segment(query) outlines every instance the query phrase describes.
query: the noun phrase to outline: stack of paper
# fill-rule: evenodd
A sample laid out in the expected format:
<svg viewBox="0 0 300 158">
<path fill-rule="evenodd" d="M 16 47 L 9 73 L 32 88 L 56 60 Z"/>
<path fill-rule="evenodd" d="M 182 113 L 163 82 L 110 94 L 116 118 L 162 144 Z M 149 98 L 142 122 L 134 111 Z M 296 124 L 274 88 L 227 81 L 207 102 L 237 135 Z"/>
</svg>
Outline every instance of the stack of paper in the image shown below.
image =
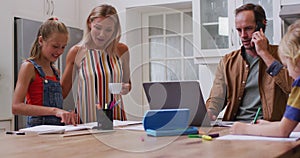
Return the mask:
<svg viewBox="0 0 300 158">
<path fill-rule="evenodd" d="M 41 126 L 36 126 L 28 128 L 21 129 L 18 131 L 25 132 L 41 134 L 49 134 L 64 133 L 65 131 L 65 130 L 64 126 L 60 126 L 46 125 L 39 125 Z"/>
</svg>

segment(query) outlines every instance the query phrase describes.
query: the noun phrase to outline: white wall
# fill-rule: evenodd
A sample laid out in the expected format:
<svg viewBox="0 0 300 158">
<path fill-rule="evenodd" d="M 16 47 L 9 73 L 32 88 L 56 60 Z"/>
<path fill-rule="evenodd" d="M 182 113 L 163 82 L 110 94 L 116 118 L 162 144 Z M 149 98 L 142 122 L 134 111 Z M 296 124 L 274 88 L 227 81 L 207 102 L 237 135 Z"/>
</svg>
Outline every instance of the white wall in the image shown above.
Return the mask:
<svg viewBox="0 0 300 158">
<path fill-rule="evenodd" d="M 0 119 L 9 119 L 13 118 L 13 116 L 11 112 L 12 96 L 13 88 L 12 88 L 14 83 L 13 78 L 13 24 L 13 17 L 12 15 L 13 1 L 9 0 L 5 1 L 1 1 L 0 10 L 1 11 L 0 16 L 1 26 L 0 35 L 1 39 L 0 46 L 1 50 L 0 57 L 0 96 L 1 106 Z"/>
</svg>

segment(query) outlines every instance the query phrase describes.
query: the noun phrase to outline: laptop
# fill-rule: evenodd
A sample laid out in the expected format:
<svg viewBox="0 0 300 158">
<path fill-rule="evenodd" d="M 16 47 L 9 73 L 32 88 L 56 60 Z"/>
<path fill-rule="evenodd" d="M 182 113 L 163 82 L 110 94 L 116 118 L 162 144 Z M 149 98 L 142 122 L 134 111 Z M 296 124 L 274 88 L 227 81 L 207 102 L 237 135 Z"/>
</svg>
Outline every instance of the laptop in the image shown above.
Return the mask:
<svg viewBox="0 0 300 158">
<path fill-rule="evenodd" d="M 190 109 L 190 113 L 189 124 L 191 126 L 210 126 L 210 121 L 207 115 L 207 111 L 205 105 L 199 82 L 197 81 L 170 81 L 166 82 L 147 82 L 143 83 L 144 92 L 148 101 L 150 110 L 169 109 L 180 109 L 185 108 Z"/>
</svg>

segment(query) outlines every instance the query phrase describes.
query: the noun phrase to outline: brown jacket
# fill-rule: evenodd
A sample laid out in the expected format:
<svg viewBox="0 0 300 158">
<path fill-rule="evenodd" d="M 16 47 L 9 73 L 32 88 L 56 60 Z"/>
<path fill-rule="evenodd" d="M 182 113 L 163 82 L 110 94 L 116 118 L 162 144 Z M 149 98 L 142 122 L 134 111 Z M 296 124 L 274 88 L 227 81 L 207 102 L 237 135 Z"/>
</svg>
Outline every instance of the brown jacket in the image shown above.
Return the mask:
<svg viewBox="0 0 300 158">
<path fill-rule="evenodd" d="M 243 97 L 248 74 L 249 72 L 249 66 L 242 56 L 241 49 L 240 49 L 228 54 L 226 54 L 219 63 L 218 67 L 216 71 L 215 79 L 211 90 L 210 95 L 206 103 L 207 108 L 209 108 L 216 116 L 226 105 L 227 107 L 224 115 L 223 120 L 228 121 L 234 121 Z M 258 81 L 259 89 L 263 112 L 263 119 L 273 121 L 281 119 L 284 113 L 288 96 L 291 90 L 291 87 L 293 80 L 289 77 L 288 72 L 285 68 L 282 68 L 278 74 L 273 77 L 266 72 L 267 68 L 268 68 L 261 58 L 259 64 L 259 77 Z M 270 53 L 276 60 L 280 61 L 278 54 L 278 46 L 270 45 L 269 44 L 268 49 Z"/>
</svg>

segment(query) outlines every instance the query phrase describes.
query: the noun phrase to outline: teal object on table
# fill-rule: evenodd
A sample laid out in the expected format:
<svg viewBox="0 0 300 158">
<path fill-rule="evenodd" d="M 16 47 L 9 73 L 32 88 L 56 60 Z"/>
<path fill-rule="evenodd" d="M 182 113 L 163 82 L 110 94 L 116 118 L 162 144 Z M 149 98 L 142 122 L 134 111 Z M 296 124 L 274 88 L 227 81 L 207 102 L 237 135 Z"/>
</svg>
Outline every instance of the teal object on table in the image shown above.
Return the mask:
<svg viewBox="0 0 300 158">
<path fill-rule="evenodd" d="M 147 111 L 144 117 L 143 121 L 143 125 L 147 135 L 154 136 L 174 136 L 178 135 L 197 134 L 198 132 L 198 128 L 196 127 L 190 126 L 189 128 L 189 120 L 190 110 L 188 109 L 162 109 L 160 110 L 151 110 Z"/>
</svg>

